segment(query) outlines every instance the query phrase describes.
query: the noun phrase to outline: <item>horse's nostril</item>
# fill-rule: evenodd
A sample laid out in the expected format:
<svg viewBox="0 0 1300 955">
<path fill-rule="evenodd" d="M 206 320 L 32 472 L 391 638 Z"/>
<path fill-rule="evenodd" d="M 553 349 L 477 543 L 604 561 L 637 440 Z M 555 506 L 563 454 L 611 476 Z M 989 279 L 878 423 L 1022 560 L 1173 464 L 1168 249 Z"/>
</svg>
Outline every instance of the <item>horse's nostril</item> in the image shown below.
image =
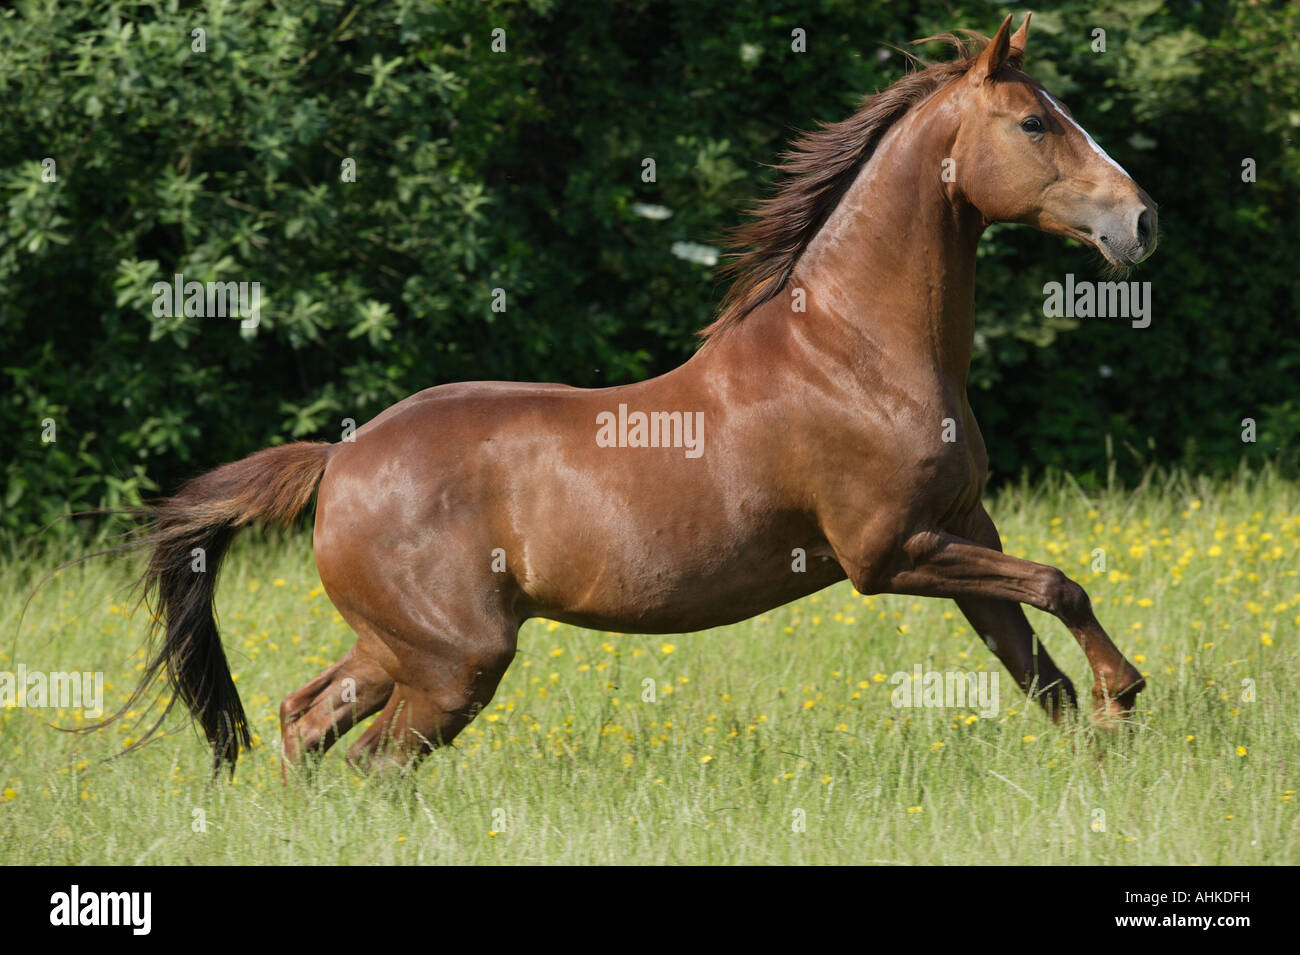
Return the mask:
<svg viewBox="0 0 1300 955">
<path fill-rule="evenodd" d="M 1150 240 L 1152 232 L 1152 218 L 1149 210 L 1144 210 L 1140 215 L 1137 224 L 1137 235 L 1139 240 L 1142 245 L 1146 245 Z"/>
</svg>

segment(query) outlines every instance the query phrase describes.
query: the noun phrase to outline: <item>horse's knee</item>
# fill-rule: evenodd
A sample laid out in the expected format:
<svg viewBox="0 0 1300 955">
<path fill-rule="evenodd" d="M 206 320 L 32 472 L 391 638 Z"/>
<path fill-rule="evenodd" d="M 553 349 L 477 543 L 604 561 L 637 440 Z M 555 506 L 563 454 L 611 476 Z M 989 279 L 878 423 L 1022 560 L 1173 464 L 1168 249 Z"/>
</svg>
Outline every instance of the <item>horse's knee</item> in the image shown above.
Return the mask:
<svg viewBox="0 0 1300 955">
<path fill-rule="evenodd" d="M 1064 621 L 1073 621 L 1082 620 L 1092 616 L 1092 612 L 1090 599 L 1084 588 L 1057 568 L 1048 568 L 1044 585 L 1046 609 Z"/>
</svg>

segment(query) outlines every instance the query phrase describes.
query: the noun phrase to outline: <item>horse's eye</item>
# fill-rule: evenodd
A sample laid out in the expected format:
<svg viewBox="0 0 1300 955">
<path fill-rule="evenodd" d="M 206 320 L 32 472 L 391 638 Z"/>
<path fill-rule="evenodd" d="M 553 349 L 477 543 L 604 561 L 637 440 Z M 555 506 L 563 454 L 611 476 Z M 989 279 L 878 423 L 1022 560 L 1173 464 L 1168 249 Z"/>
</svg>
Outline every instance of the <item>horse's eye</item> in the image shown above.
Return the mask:
<svg viewBox="0 0 1300 955">
<path fill-rule="evenodd" d="M 1023 120 L 1020 124 L 1021 128 L 1026 132 L 1031 134 L 1043 132 L 1044 128 L 1042 121 L 1037 117 L 1032 116 Z"/>
</svg>

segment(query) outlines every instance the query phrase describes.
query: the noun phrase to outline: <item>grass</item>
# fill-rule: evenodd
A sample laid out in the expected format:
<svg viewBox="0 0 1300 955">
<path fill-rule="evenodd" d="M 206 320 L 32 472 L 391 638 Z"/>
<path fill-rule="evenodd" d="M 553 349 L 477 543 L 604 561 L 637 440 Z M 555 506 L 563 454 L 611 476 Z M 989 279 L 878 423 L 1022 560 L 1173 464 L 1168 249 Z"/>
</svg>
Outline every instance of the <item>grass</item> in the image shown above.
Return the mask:
<svg viewBox="0 0 1300 955">
<path fill-rule="evenodd" d="M 217 598 L 226 649 L 260 743 L 242 758 L 235 782 L 209 783 L 207 746 L 180 713 L 169 719 L 168 736 L 120 759 L 106 760 L 136 733 L 126 724 L 86 735 L 61 733 L 47 725 L 85 722 L 74 709 L 0 708 L 0 863 L 124 864 L 691 863 L 1295 864 L 1300 861 L 1300 687 L 1296 680 L 1300 616 L 1300 487 L 1267 474 L 1216 483 L 1180 477 L 1089 497 L 1065 480 L 1007 491 L 989 504 L 1011 553 L 1059 566 L 1085 586 L 1104 625 L 1149 679 L 1132 729 L 1115 738 L 1082 726 L 1056 727 L 1026 701 L 949 601 L 858 595 L 846 583 L 736 626 L 680 637 L 609 635 L 538 620 L 525 625 L 517 658 L 489 708 L 448 748 L 429 758 L 412 782 L 359 778 L 333 750 L 311 780 L 283 786 L 276 754 L 278 701 L 346 651 L 352 636 L 319 588 L 306 535 L 237 540 Z M 124 700 L 141 666 L 144 615 L 122 605 L 132 565 L 96 560 L 64 571 L 36 595 L 18 633 L 18 612 L 31 586 L 55 561 L 37 558 L 0 565 L 0 669 L 104 671 L 109 711 Z M 970 708 L 896 708 L 891 676 L 918 664 L 929 670 L 999 672 L 1001 711 L 986 719 Z M 1059 622 L 1029 610 L 1036 631 L 1085 696 L 1090 681 L 1081 652 Z"/>
</svg>

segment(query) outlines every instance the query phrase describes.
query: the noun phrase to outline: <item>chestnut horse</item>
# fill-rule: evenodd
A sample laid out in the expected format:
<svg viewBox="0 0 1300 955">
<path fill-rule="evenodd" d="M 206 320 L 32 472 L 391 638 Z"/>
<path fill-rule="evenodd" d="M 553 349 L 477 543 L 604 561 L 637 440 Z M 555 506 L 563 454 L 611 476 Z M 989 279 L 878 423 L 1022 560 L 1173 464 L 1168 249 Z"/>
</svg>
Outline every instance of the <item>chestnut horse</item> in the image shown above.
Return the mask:
<svg viewBox="0 0 1300 955">
<path fill-rule="evenodd" d="M 1098 623 L 1084 590 L 1057 568 L 1006 555 L 981 499 L 988 459 L 966 392 L 973 338 L 973 291 L 977 242 L 990 222 L 1016 222 L 1080 240 L 1119 268 L 1141 262 L 1155 247 L 1156 205 L 1045 89 L 1020 69 L 1029 18 L 1012 37 L 1009 16 L 992 39 L 969 48 L 950 35 L 959 58 L 917 69 L 865 103 L 857 115 L 804 136 L 785 157 L 783 184 L 740 233 L 734 285 L 698 352 L 682 366 L 650 381 L 602 389 L 505 382 L 454 383 L 424 390 L 387 409 L 342 443 L 295 443 L 266 449 L 196 478 L 158 505 L 143 544 L 154 548 L 144 581 L 155 592 L 164 635 L 133 701 L 162 673 L 205 730 L 219 768 L 249 745 L 249 730 L 217 633 L 212 603 L 219 561 L 235 531 L 252 521 L 287 522 L 317 498 L 313 549 L 325 592 L 359 639 L 340 660 L 284 700 L 280 712 L 286 766 L 323 752 L 361 720 L 380 713 L 347 754 L 360 765 L 406 766 L 455 737 L 490 699 L 515 653 L 520 624 L 535 616 L 605 631 L 686 633 L 737 622 L 848 578 L 857 591 L 951 598 L 1022 688 L 1057 719 L 1077 704 L 1073 686 L 1036 639 L 1020 603 L 1056 615 L 1080 644 L 1093 672 L 1091 714 L 1103 726 L 1123 721 L 1144 681 Z M 207 573 L 190 570 L 196 547 L 206 552 Z"/>
</svg>

